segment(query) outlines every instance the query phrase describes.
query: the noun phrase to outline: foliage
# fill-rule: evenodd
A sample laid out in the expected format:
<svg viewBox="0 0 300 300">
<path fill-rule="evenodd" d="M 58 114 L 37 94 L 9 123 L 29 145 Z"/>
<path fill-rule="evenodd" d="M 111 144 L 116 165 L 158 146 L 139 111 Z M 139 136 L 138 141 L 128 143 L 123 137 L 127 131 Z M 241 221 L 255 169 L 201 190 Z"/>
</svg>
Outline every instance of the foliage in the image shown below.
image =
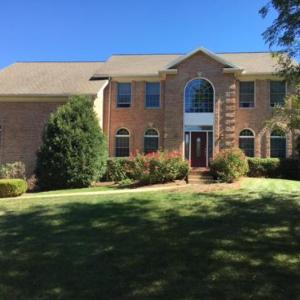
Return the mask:
<svg viewBox="0 0 300 300">
<path fill-rule="evenodd" d="M 26 192 L 27 188 L 27 184 L 25 180 L 21 179 L 0 179 L 0 198 L 9 197 L 14 197 L 19 196 Z"/>
<path fill-rule="evenodd" d="M 300 89 L 299 91 L 300 86 L 297 86 L 296 93 L 288 96 L 285 100 L 285 104 L 281 105 L 275 106 L 272 113 L 272 117 L 266 122 L 267 128 L 275 128 L 277 127 L 286 131 L 290 130 L 293 131 L 300 128 Z"/>
<path fill-rule="evenodd" d="M 107 164 L 107 175 L 108 179 L 117 182 L 121 181 L 128 178 L 137 181 L 141 184 L 146 184 L 163 183 L 173 181 L 177 179 L 184 179 L 188 175 L 189 169 L 188 163 L 184 160 L 180 154 L 176 152 L 157 152 L 144 155 L 138 154 L 135 156 L 129 158 L 115 159 L 110 159 Z"/>
<path fill-rule="evenodd" d="M 295 146 L 297 154 L 298 159 L 300 159 L 300 137 L 298 137 L 296 141 L 296 145 Z"/>
<path fill-rule="evenodd" d="M 237 148 L 230 149 L 226 149 L 217 154 L 216 158 L 212 162 L 210 167 L 211 173 L 214 178 L 223 182 L 229 182 L 227 183 L 233 182 L 237 180 L 241 177 L 247 174 L 248 170 L 248 164 L 245 156 L 243 151 Z"/>
<path fill-rule="evenodd" d="M 247 158 L 249 167 L 248 176 L 253 177 L 265 177 L 274 178 L 279 176 L 280 159 L 276 158 Z"/>
<path fill-rule="evenodd" d="M 118 182 L 118 186 L 121 188 L 125 188 L 132 187 L 135 183 L 136 182 L 132 179 L 127 178 L 125 179 L 124 179 Z"/>
<path fill-rule="evenodd" d="M 58 108 L 58 110 L 51 115 L 48 122 L 45 127 L 42 138 L 42 145 L 38 153 L 36 174 L 38 179 L 39 186 L 43 189 L 58 189 L 65 188 L 86 187 L 90 185 L 92 181 L 96 180 L 104 174 L 107 154 L 105 138 L 101 131 L 100 127 L 93 108 L 93 104 L 90 98 L 83 96 L 73 96 L 68 103 Z"/>
<path fill-rule="evenodd" d="M 280 177 L 286 179 L 290 179 L 299 180 L 300 178 L 300 163 L 298 159 L 288 158 L 289 159 L 284 159 L 280 161 L 279 171 Z"/>
<path fill-rule="evenodd" d="M 0 178 L 3 179 L 12 179 L 14 178 L 25 179 L 25 167 L 24 163 L 18 161 L 18 162 L 3 164 L 4 165 L 0 165 Z"/>
<path fill-rule="evenodd" d="M 248 158 L 248 162 L 249 168 L 248 176 L 253 177 L 263 177 L 276 178 L 289 179 L 300 180 L 300 163 L 298 159 L 294 159 L 290 158 L 286 159 L 270 158 Z"/>
<path fill-rule="evenodd" d="M 266 5 L 261 8 L 260 13 L 265 18 L 272 8 L 276 10 L 277 16 L 271 25 L 264 31 L 263 36 L 267 44 L 271 47 L 276 46 L 280 48 L 280 51 L 277 51 L 276 55 L 278 56 L 279 71 L 280 75 L 290 81 L 296 82 L 298 83 L 300 79 L 300 66 L 291 58 L 299 56 L 300 50 L 300 46 L 299 42 L 300 32 L 300 24 L 299 20 L 300 10 L 299 0 L 270 0 Z"/>
<path fill-rule="evenodd" d="M 128 178 L 134 179 L 132 178 L 136 177 L 133 174 L 133 170 L 135 170 L 135 164 L 134 160 L 126 158 L 109 158 L 107 162 L 106 179 L 110 181 L 119 182 Z"/>
</svg>

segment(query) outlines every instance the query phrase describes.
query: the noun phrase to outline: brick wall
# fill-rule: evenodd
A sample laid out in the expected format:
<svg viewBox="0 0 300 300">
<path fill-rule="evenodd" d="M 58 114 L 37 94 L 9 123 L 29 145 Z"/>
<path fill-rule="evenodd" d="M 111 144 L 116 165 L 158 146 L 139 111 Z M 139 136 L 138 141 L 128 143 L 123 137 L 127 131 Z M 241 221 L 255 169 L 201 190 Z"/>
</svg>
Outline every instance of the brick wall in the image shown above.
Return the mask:
<svg viewBox="0 0 300 300">
<path fill-rule="evenodd" d="M 235 125 L 235 105 L 236 101 L 235 92 L 235 79 L 233 74 L 223 74 L 223 65 L 217 62 L 203 53 L 198 53 L 180 64 L 177 68 L 179 74 L 167 76 L 166 83 L 165 106 L 165 145 L 166 149 L 175 149 L 183 151 L 183 112 L 184 88 L 188 81 L 194 78 L 201 77 L 208 79 L 214 85 L 215 91 L 215 105 L 214 109 L 215 115 L 215 153 L 219 151 L 220 147 L 225 147 L 226 142 L 230 142 L 232 146 L 236 142 L 234 137 Z M 230 127 L 227 124 L 231 120 Z"/>
<path fill-rule="evenodd" d="M 48 118 L 50 113 L 54 111 L 58 107 L 59 103 L 15 102 L 0 102 L 0 124 L 2 128 L 0 147 L 0 163 L 19 161 L 25 162 L 28 176 L 34 171 L 36 159 L 36 152 L 40 145 L 42 132 L 44 124 Z"/>
<path fill-rule="evenodd" d="M 149 128 L 154 128 L 158 130 L 160 135 L 159 143 L 160 148 L 164 150 L 164 111 L 165 107 L 164 92 L 164 81 L 161 82 L 161 91 L 160 108 L 150 109 L 145 108 L 145 93 L 146 81 L 132 81 L 132 91 L 131 108 L 117 108 L 117 82 L 113 82 L 105 89 L 104 112 L 105 116 L 104 127 L 104 133 L 109 137 L 109 152 L 110 156 L 115 156 L 115 135 L 117 130 L 124 127 L 130 131 L 130 152 L 133 153 L 136 151 L 143 152 L 144 146 L 144 131 Z"/>
</svg>

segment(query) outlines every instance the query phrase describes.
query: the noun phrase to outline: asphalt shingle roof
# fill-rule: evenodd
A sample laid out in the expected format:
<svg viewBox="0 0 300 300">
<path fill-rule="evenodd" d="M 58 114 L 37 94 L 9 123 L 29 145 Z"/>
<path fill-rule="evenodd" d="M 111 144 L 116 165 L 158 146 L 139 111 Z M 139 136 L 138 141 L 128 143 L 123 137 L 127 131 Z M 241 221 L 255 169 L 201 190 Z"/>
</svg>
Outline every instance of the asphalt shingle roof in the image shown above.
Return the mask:
<svg viewBox="0 0 300 300">
<path fill-rule="evenodd" d="M 104 83 L 104 81 L 95 81 L 89 80 L 93 75 L 103 64 L 102 62 L 19 62 L 21 63 L 16 63 L 0 71 L 0 95 L 65 95 L 65 96 L 77 94 L 95 95 Z"/>
</svg>

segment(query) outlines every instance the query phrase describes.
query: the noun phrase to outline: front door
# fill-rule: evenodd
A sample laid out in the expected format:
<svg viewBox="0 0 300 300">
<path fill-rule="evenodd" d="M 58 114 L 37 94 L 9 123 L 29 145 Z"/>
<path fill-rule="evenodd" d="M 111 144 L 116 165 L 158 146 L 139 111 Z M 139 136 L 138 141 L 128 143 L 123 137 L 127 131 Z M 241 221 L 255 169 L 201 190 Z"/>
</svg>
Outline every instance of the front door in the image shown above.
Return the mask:
<svg viewBox="0 0 300 300">
<path fill-rule="evenodd" d="M 207 133 L 205 132 L 192 132 L 191 135 L 191 166 L 194 167 L 206 167 L 207 165 Z"/>
</svg>

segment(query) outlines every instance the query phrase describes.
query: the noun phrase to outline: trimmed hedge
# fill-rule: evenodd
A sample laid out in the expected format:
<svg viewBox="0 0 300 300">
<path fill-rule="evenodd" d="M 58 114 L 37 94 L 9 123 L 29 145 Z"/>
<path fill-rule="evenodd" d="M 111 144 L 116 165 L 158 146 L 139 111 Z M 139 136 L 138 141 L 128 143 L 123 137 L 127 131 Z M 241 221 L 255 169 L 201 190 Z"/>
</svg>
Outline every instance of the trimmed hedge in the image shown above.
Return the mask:
<svg viewBox="0 0 300 300">
<path fill-rule="evenodd" d="M 25 179 L 25 164 L 21 162 L 18 161 L 13 163 L 8 163 L 0 165 L 0 179 L 11 179 L 16 178 L 21 179 Z"/>
<path fill-rule="evenodd" d="M 300 163 L 298 159 L 289 158 L 285 159 L 273 158 L 248 158 L 248 162 L 249 168 L 248 176 L 253 177 L 261 177 L 278 178 L 298 180 L 300 179 Z"/>
<path fill-rule="evenodd" d="M 25 180 L 19 179 L 0 179 L 0 198 L 7 197 L 14 197 L 19 196 L 26 192 L 27 188 L 27 184 Z"/>
<path fill-rule="evenodd" d="M 285 179 L 300 180 L 300 162 L 298 159 L 288 158 L 286 159 L 282 159 L 280 162 L 279 169 L 279 173 L 280 177 Z"/>
<path fill-rule="evenodd" d="M 177 179 L 185 179 L 189 172 L 189 166 L 179 153 L 175 152 L 158 152 L 145 155 L 136 155 L 138 156 L 127 158 L 123 158 L 109 159 L 107 163 L 107 170 L 106 179 L 116 182 L 121 182 L 127 179 L 131 179 L 143 185 L 158 183 L 164 183 L 173 181 Z"/>
<path fill-rule="evenodd" d="M 249 168 L 248 176 L 253 177 L 265 177 L 274 178 L 279 176 L 280 159 L 276 158 L 247 158 L 248 162 Z"/>
<path fill-rule="evenodd" d="M 213 178 L 223 182 L 227 182 L 229 183 L 233 182 L 237 180 L 241 177 L 246 175 L 248 171 L 248 164 L 245 155 L 241 149 L 235 148 L 230 149 L 226 149 L 221 151 L 211 163 L 210 168 L 210 172 Z"/>
</svg>

